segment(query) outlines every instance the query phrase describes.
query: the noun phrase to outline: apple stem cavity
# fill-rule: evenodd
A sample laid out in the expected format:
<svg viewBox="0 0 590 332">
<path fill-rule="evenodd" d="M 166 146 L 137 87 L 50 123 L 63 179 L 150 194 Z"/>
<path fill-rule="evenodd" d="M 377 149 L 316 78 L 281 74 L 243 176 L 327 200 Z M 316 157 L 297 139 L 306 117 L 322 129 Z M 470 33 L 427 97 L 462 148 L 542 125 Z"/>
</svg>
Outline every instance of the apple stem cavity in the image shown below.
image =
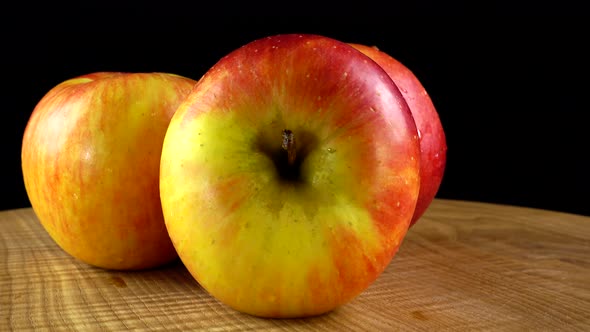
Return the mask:
<svg viewBox="0 0 590 332">
<path fill-rule="evenodd" d="M 288 163 L 291 167 L 295 162 L 296 158 L 296 143 L 294 134 L 291 130 L 287 129 L 285 129 L 282 133 L 282 147 L 286 152 L 287 150 Z"/>
</svg>

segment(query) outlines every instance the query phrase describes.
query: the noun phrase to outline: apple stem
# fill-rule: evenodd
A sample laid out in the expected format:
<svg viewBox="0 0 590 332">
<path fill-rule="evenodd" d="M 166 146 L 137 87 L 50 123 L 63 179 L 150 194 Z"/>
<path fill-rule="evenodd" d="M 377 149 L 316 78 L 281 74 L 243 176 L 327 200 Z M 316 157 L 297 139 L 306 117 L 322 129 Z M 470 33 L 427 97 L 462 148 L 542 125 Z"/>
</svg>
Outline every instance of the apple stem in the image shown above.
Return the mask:
<svg viewBox="0 0 590 332">
<path fill-rule="evenodd" d="M 282 148 L 287 151 L 288 161 L 288 165 L 293 165 L 295 161 L 296 155 L 296 146 L 295 137 L 292 131 L 288 129 L 284 129 L 282 133 Z"/>
</svg>

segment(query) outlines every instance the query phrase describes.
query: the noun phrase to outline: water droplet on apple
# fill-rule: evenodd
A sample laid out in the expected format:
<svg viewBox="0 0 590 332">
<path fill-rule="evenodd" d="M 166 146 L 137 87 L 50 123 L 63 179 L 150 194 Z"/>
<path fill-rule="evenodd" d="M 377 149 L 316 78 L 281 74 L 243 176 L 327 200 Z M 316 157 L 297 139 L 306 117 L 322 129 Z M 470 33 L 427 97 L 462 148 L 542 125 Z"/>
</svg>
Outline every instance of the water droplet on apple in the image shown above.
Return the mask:
<svg viewBox="0 0 590 332">
<path fill-rule="evenodd" d="M 376 112 L 376 110 L 372 107 L 371 107 L 368 109 L 372 112 Z"/>
<path fill-rule="evenodd" d="M 332 148 L 327 148 L 327 151 L 330 153 L 334 153 L 336 150 Z"/>
<path fill-rule="evenodd" d="M 82 159 L 85 161 L 91 161 L 93 158 L 94 154 L 94 150 L 91 148 L 87 148 L 84 152 Z"/>
<path fill-rule="evenodd" d="M 396 207 L 400 207 L 401 204 L 400 201 L 397 201 L 396 203 Z"/>
<path fill-rule="evenodd" d="M 73 198 L 74 200 L 78 200 L 79 197 L 77 193 L 73 193 Z"/>
<path fill-rule="evenodd" d="M 419 129 L 417 130 L 418 138 L 419 139 L 421 140 L 422 137 L 421 130 Z"/>
</svg>

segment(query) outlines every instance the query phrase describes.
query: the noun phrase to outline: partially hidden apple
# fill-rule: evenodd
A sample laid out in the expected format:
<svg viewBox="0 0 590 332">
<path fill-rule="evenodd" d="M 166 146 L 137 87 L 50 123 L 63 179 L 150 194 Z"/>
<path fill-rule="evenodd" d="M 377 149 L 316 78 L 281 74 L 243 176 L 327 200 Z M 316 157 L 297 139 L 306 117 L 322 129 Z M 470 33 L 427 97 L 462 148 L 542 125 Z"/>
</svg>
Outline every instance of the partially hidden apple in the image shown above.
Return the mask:
<svg viewBox="0 0 590 332">
<path fill-rule="evenodd" d="M 24 132 L 21 159 L 25 187 L 31 204 L 40 222 L 53 240 L 66 252 L 83 262 L 106 269 L 129 270 L 156 267 L 178 258 L 165 228 L 159 195 L 159 164 L 164 136 L 172 115 L 197 81 L 169 73 L 130 73 L 98 72 L 66 80 L 53 88 L 37 103 Z"/>
<path fill-rule="evenodd" d="M 362 52 L 380 65 L 388 74 L 399 88 L 409 107 L 415 121 L 420 141 L 421 156 L 420 161 L 420 170 L 421 182 L 418 200 L 410 226 L 414 225 L 427 209 L 435 197 L 438 191 L 443 178 L 446 165 L 447 146 L 445 133 L 437 111 L 427 91 L 413 72 L 406 66 L 388 54 L 373 46 L 351 43 L 351 45 Z"/>
<path fill-rule="evenodd" d="M 197 281 L 214 297 L 238 311 L 262 317 L 304 317 L 328 312 L 353 299 L 374 282 L 394 257 L 408 229 L 418 197 L 420 148 L 415 123 L 401 93 L 382 68 L 350 45 L 324 36 L 285 34 L 255 40 L 229 53 L 206 72 L 172 118 L 163 145 L 160 176 L 160 194 L 167 229 L 181 260 Z"/>
</svg>

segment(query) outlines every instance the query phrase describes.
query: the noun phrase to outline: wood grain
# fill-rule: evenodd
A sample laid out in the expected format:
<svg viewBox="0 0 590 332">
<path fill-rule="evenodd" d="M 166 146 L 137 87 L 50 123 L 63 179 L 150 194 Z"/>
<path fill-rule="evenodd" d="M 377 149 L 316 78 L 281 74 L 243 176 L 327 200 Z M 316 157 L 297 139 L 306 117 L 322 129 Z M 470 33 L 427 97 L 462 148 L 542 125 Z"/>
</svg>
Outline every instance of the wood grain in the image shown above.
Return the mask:
<svg viewBox="0 0 590 332">
<path fill-rule="evenodd" d="M 98 269 L 77 261 L 66 254 L 52 241 L 40 225 L 31 209 L 0 211 L 0 331 L 94 331 L 147 330 L 184 331 L 191 330 L 224 331 L 261 330 L 267 331 L 310 330 L 317 331 L 590 331 L 590 217 L 533 209 L 472 202 L 436 199 L 422 218 L 409 232 L 399 252 L 386 270 L 373 285 L 351 302 L 325 315 L 304 319 L 275 320 L 258 318 L 236 312 L 215 300 L 202 289 L 179 262 L 157 269 L 138 272 L 121 272 Z"/>
</svg>

